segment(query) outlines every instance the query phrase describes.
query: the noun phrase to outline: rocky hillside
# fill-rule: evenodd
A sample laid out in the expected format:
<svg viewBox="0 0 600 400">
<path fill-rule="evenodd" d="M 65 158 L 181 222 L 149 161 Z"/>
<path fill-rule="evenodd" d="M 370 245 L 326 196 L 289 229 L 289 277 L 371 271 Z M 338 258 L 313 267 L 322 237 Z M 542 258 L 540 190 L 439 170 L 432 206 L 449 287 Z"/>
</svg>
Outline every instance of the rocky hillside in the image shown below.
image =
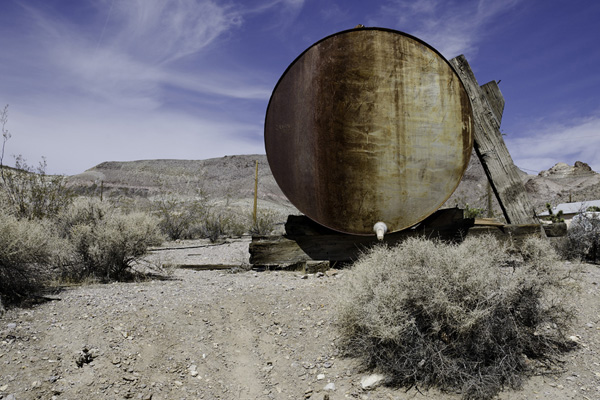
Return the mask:
<svg viewBox="0 0 600 400">
<path fill-rule="evenodd" d="M 292 213 L 297 212 L 280 190 L 272 175 L 265 155 L 237 155 L 204 160 L 148 160 L 125 162 L 104 162 L 80 174 L 69 177 L 69 184 L 80 193 L 100 195 L 101 189 L 104 197 L 130 197 L 147 199 L 168 192 L 183 196 L 205 195 L 214 202 L 233 204 L 251 204 L 254 191 L 255 164 L 258 160 L 259 190 L 259 198 L 263 207 L 276 208 Z M 550 169 L 537 175 L 529 175 L 523 172 L 521 176 L 533 204 L 538 212 L 544 211 L 546 203 L 557 204 L 571 201 L 600 200 L 600 175 L 583 162 L 576 162 L 573 167 L 560 162 Z M 444 207 L 465 206 L 487 209 L 490 190 L 482 166 L 474 153 L 468 167 L 458 188 L 446 202 Z M 491 200 L 495 215 L 500 215 L 500 209 L 493 194 Z"/>
<path fill-rule="evenodd" d="M 69 177 L 69 185 L 79 193 L 100 196 L 101 191 L 104 197 L 109 198 L 128 197 L 140 199 L 149 199 L 167 193 L 172 193 L 184 197 L 192 197 L 205 196 L 214 203 L 226 203 L 230 205 L 243 204 L 247 206 L 253 201 L 255 180 L 256 162 L 258 162 L 258 189 L 259 203 L 262 207 L 275 208 L 289 212 L 297 212 L 280 190 L 272 175 L 265 155 L 239 155 L 203 160 L 146 160 L 126 162 L 104 162 L 80 174 Z"/>
</svg>

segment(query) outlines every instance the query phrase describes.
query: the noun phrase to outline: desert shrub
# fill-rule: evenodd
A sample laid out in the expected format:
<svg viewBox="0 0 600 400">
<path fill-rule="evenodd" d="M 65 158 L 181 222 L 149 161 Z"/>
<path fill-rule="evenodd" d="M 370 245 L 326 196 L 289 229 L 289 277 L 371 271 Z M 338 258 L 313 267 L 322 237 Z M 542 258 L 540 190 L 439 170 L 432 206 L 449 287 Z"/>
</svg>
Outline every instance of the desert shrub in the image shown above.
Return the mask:
<svg viewBox="0 0 600 400">
<path fill-rule="evenodd" d="M 60 219 L 62 232 L 66 235 L 72 244 L 76 260 L 77 267 L 70 270 L 71 279 L 81 279 L 93 276 L 104 281 L 128 279 L 132 277 L 132 269 L 134 261 L 145 254 L 149 246 L 162 244 L 163 238 L 158 227 L 158 220 L 154 217 L 141 212 L 125 214 L 110 206 L 93 199 L 75 202 L 72 208 L 63 214 Z"/>
<path fill-rule="evenodd" d="M 55 252 L 57 239 L 49 225 L 42 221 L 19 220 L 13 215 L 0 211 L 0 295 L 6 303 L 19 300 L 26 296 L 39 290 L 51 276 L 51 267 Z"/>
<path fill-rule="evenodd" d="M 100 221 L 104 219 L 106 215 L 111 213 L 114 209 L 110 203 L 100 201 L 93 198 L 79 197 L 74 200 L 70 206 L 57 215 L 56 220 L 56 224 L 59 234 L 63 237 L 70 237 L 71 230 L 78 225 L 87 225 L 91 226 L 96 224 Z"/>
<path fill-rule="evenodd" d="M 464 209 L 464 218 L 478 218 L 484 214 L 485 210 L 484 208 L 480 208 L 472 207 L 468 204 L 465 204 Z"/>
<path fill-rule="evenodd" d="M 247 221 L 246 216 L 228 209 L 223 209 L 221 210 L 216 210 L 210 213 L 203 222 L 200 235 L 203 237 L 208 238 L 212 243 L 223 237 L 238 237 L 247 232 Z"/>
<path fill-rule="evenodd" d="M 367 367 L 387 374 L 390 384 L 405 386 L 437 387 L 445 391 L 461 391 L 465 399 L 489 399 L 505 386 L 518 388 L 529 369 L 527 358 L 554 359 L 558 351 L 569 343 L 564 335 L 573 314 L 560 299 L 568 290 L 567 279 L 563 279 L 555 269 L 558 258 L 550 246 L 542 240 L 529 239 L 524 242 L 521 253 L 510 252 L 493 237 L 467 238 L 461 245 L 449 244 L 414 238 L 392 248 L 378 247 L 362 256 L 347 275 L 344 289 L 339 301 L 338 327 L 340 335 L 339 345 L 347 355 L 357 357 Z"/>
<path fill-rule="evenodd" d="M 267 235 L 272 233 L 278 220 L 280 216 L 275 212 L 271 210 L 258 210 L 257 214 L 256 223 L 254 223 L 252 215 L 250 218 L 250 226 L 249 233 L 256 235 Z"/>
<path fill-rule="evenodd" d="M 548 220 L 554 223 L 564 222 L 563 211 L 559 210 L 557 214 L 554 214 L 552 207 L 550 203 L 546 203 L 546 207 L 548 211 Z"/>
<path fill-rule="evenodd" d="M 600 262 L 600 213 L 594 212 L 581 212 L 575 216 L 567 232 L 566 242 L 562 250 L 566 258 L 574 259 L 578 259 L 589 262 L 596 263 Z"/>
<path fill-rule="evenodd" d="M 198 236 L 204 221 L 207 217 L 210 209 L 204 197 L 188 200 L 182 199 L 172 195 L 166 195 L 154 200 L 152 206 L 154 214 L 159 218 L 159 226 L 161 230 L 166 236 L 172 240 L 185 239 L 191 239 Z"/>
<path fill-rule="evenodd" d="M 16 156 L 15 161 L 15 169 L 0 166 L 0 184 L 2 191 L 0 198 L 3 207 L 21 219 L 40 219 L 57 215 L 63 209 L 68 206 L 72 198 L 71 192 L 66 185 L 66 179 L 62 176 L 45 174 L 46 163 L 43 159 L 37 168 L 28 165 L 21 156 Z"/>
</svg>

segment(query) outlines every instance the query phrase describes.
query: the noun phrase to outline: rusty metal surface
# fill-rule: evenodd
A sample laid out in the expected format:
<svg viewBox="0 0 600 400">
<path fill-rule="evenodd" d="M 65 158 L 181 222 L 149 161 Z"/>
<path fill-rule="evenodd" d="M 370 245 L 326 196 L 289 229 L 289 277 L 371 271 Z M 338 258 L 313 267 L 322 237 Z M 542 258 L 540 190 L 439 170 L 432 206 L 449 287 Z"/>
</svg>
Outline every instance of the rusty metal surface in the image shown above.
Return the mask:
<svg viewBox="0 0 600 400">
<path fill-rule="evenodd" d="M 275 179 L 288 199 L 301 211 L 317 222 L 336 231 L 354 234 L 372 234 L 373 224 L 384 221 L 391 233 L 414 225 L 436 211 L 455 190 L 467 166 L 472 149 L 474 128 L 471 104 L 462 83 L 447 61 L 431 47 L 415 38 L 400 32 L 375 28 L 367 28 L 341 32 L 321 40 L 302 53 L 287 69 L 274 89 L 267 111 L 265 125 L 265 143 L 268 160 Z"/>
</svg>

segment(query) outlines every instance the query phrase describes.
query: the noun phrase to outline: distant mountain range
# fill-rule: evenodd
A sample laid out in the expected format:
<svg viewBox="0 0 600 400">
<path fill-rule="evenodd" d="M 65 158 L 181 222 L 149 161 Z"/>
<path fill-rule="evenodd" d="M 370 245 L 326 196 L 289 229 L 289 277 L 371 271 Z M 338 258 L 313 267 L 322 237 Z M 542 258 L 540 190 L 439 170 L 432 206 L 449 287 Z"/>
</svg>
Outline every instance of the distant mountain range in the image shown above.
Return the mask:
<svg viewBox="0 0 600 400">
<path fill-rule="evenodd" d="M 298 213 L 278 187 L 271 172 L 265 155 L 237 155 L 203 160 L 148 160 L 124 162 L 104 162 L 80 174 L 68 177 L 69 185 L 79 193 L 100 195 L 100 190 L 105 197 L 126 197 L 146 199 L 169 192 L 178 196 L 189 197 L 197 196 L 201 193 L 215 203 L 240 204 L 246 206 L 252 202 L 254 191 L 255 166 L 258 161 L 259 190 L 258 195 L 260 207 L 276 208 L 283 212 Z M 520 174 L 526 189 L 535 208 L 538 213 L 546 210 L 545 203 L 553 205 L 566 202 L 587 201 L 600 199 L 600 175 L 583 162 L 576 162 L 573 167 L 561 162 L 537 175 Z M 468 167 L 457 189 L 443 207 L 466 206 L 487 209 L 489 192 L 488 185 L 482 166 L 474 153 Z M 499 206 L 492 194 L 492 204 L 496 216 L 501 215 Z"/>
</svg>

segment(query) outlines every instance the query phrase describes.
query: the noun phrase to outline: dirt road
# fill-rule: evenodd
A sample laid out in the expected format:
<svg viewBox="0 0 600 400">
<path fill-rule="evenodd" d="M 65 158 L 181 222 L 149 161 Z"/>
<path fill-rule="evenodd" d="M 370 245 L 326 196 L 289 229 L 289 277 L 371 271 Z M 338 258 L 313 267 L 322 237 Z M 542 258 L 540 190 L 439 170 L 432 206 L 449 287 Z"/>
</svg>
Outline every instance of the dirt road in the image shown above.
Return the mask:
<svg viewBox="0 0 600 400">
<path fill-rule="evenodd" d="M 369 374 L 358 370 L 353 360 L 339 357 L 334 326 L 336 315 L 334 298 L 346 271 L 334 271 L 322 276 L 307 276 L 294 272 L 258 272 L 196 271 L 176 269 L 170 279 L 133 283 L 97 284 L 66 289 L 55 295 L 57 299 L 31 308 L 10 310 L 0 321 L 0 399 L 232 399 L 460 399 L 458 395 L 380 387 L 370 390 L 362 389 L 361 378 Z M 566 355 L 562 374 L 532 377 L 521 391 L 509 391 L 501 394 L 500 399 L 600 399 L 600 268 L 586 264 L 580 296 L 574 299 L 580 311 L 579 319 L 572 333 L 580 338 L 581 348 Z M 246 243 L 242 242 L 183 251 L 205 261 L 229 263 L 242 257 Z"/>
</svg>

